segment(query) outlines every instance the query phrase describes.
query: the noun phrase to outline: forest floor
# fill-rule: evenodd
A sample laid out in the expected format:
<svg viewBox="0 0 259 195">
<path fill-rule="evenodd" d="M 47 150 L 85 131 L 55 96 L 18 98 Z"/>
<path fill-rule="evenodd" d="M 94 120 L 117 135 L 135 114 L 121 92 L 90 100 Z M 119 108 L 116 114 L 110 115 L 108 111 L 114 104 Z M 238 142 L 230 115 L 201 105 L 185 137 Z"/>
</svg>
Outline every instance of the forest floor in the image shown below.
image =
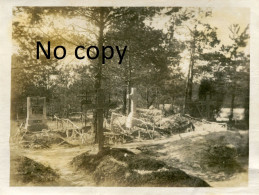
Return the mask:
<svg viewBox="0 0 259 195">
<path fill-rule="evenodd" d="M 148 158 L 153 158 L 169 166 L 180 169 L 189 175 L 200 178 L 208 183 L 211 187 L 236 186 L 243 186 L 247 185 L 248 179 L 248 131 L 233 131 L 209 129 L 205 131 L 196 131 L 174 135 L 165 138 L 150 140 L 135 141 L 131 143 L 119 144 L 111 146 L 114 148 L 126 149 L 140 156 L 144 156 Z M 81 145 L 73 145 L 68 143 L 65 138 L 62 140 L 55 138 L 53 144 L 47 147 L 38 148 L 26 147 L 21 147 L 11 143 L 11 185 L 17 186 L 18 185 L 37 185 L 76 186 L 97 186 L 91 174 L 76 168 L 71 163 L 76 158 L 87 153 L 94 154 L 98 153 L 96 145 L 89 144 Z M 52 179 L 52 171 L 59 176 L 53 181 L 43 183 L 33 179 L 18 181 L 14 179 L 17 175 L 25 174 L 23 169 L 17 174 L 17 158 L 14 156 L 25 156 L 33 161 L 34 170 L 26 170 L 26 175 L 39 170 L 38 166 L 44 166 L 49 169 L 39 168 L 42 172 L 49 171 Z M 28 160 L 22 165 L 23 166 L 28 166 Z M 34 161 L 40 164 L 35 165 Z"/>
</svg>

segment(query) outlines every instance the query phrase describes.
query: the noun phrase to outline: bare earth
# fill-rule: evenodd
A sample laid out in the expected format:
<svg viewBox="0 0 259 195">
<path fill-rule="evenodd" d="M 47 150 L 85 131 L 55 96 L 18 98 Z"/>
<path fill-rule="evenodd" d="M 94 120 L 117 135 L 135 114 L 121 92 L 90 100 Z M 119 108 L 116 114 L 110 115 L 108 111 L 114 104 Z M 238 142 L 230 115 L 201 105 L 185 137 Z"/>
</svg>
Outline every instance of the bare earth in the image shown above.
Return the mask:
<svg viewBox="0 0 259 195">
<path fill-rule="evenodd" d="M 248 181 L 247 164 L 247 159 L 241 156 L 238 160 L 242 165 L 243 171 L 229 174 L 224 172 L 218 172 L 217 170 L 209 169 L 209 171 L 202 166 L 199 161 L 199 156 L 204 147 L 204 143 L 209 140 L 210 137 L 215 137 L 215 135 L 224 136 L 229 136 L 229 134 L 234 134 L 238 136 L 245 134 L 245 135 L 249 132 L 238 132 L 220 131 L 216 132 L 208 131 L 197 131 L 171 136 L 173 137 L 157 140 L 148 140 L 125 144 L 116 145 L 113 147 L 122 148 L 126 148 L 136 153 L 144 153 L 145 155 L 149 155 L 165 162 L 169 165 L 182 170 L 189 174 L 200 178 L 209 183 L 212 187 L 237 186 L 246 186 Z M 65 147 L 57 145 L 46 149 L 19 149 L 15 147 L 11 147 L 11 153 L 18 153 L 34 160 L 46 166 L 49 166 L 57 172 L 61 176 L 57 184 L 61 186 L 95 186 L 90 176 L 84 173 L 76 171 L 71 165 L 70 163 L 73 158 L 87 151 L 96 152 L 95 146 L 85 146 Z"/>
</svg>

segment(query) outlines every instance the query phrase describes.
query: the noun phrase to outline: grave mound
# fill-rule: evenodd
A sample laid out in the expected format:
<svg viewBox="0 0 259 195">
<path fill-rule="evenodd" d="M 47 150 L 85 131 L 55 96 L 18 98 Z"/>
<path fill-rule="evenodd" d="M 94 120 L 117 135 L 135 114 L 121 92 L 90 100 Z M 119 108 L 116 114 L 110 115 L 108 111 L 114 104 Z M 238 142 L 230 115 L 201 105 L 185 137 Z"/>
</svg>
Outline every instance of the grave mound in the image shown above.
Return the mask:
<svg viewBox="0 0 259 195">
<path fill-rule="evenodd" d="M 40 163 L 36 162 L 33 160 L 24 156 L 14 155 L 12 155 L 11 158 L 12 163 L 11 164 L 10 184 L 13 185 L 52 185 L 59 179 L 59 175 L 51 168 L 45 166 Z"/>
<path fill-rule="evenodd" d="M 43 132 L 32 133 L 28 132 L 30 133 L 26 133 L 26 134 L 23 138 L 24 142 L 22 143 L 22 147 L 26 148 L 37 149 L 49 148 L 55 145 L 70 147 L 74 146 L 73 145 L 69 143 L 57 133 L 55 132 L 51 132 L 47 133 L 47 134 Z"/>
<path fill-rule="evenodd" d="M 151 109 L 138 109 L 138 114 L 144 121 L 148 121 L 153 124 L 155 125 L 155 126 L 154 130 L 162 136 L 170 136 L 171 134 L 182 133 L 190 131 L 192 131 L 195 129 L 191 120 L 184 116 L 179 114 L 175 114 L 167 115 L 165 116 L 161 110 L 153 108 L 149 108 Z M 152 129 L 152 126 L 148 128 Z"/>
<path fill-rule="evenodd" d="M 247 159 L 249 151 L 248 132 L 241 133 L 237 132 L 227 131 L 227 133 L 222 132 L 216 133 L 212 133 L 205 136 L 206 142 L 205 140 L 204 147 L 205 149 L 201 150 L 200 156 L 201 156 L 200 164 L 202 165 L 204 169 L 211 169 L 215 172 L 224 172 L 230 176 L 238 172 L 242 172 L 246 169 L 243 167 L 244 161 L 242 158 Z"/>
<path fill-rule="evenodd" d="M 167 165 L 163 161 L 157 160 L 153 158 L 148 157 L 142 154 L 136 154 L 130 151 L 125 149 L 119 148 L 113 149 L 107 148 L 101 152 L 94 154 L 84 153 L 74 158 L 71 163 L 76 169 L 86 171 L 86 173 L 92 175 L 96 185 L 103 186 L 143 186 L 164 187 L 168 186 L 173 187 L 208 187 L 209 185 L 204 181 L 199 178 L 191 176 L 180 170 Z"/>
</svg>

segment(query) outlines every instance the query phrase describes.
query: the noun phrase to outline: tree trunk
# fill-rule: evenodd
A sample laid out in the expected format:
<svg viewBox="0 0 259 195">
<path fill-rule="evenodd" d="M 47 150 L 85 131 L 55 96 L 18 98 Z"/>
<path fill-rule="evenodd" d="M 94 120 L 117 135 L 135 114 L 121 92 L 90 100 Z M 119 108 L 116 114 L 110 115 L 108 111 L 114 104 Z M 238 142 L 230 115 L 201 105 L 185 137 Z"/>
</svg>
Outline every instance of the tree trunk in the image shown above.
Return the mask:
<svg viewBox="0 0 259 195">
<path fill-rule="evenodd" d="M 195 34 L 196 30 L 196 26 L 195 29 L 193 33 L 193 39 L 191 47 L 191 52 L 190 67 L 190 77 L 189 86 L 188 97 L 188 101 L 190 101 L 191 103 L 192 99 L 192 94 L 193 80 L 193 76 L 194 76 L 193 72 L 195 60 L 194 57 L 195 59 L 195 55 L 196 39 Z"/>
<path fill-rule="evenodd" d="M 99 151 L 102 151 L 104 146 L 104 142 L 103 125 L 103 117 L 104 119 L 103 114 L 104 108 L 103 110 L 104 103 L 103 105 L 104 101 L 104 94 L 102 89 L 98 89 L 97 94 L 97 131 L 98 147 Z"/>
<path fill-rule="evenodd" d="M 194 59 L 192 58 L 194 58 L 192 55 L 191 60 L 191 64 L 190 77 L 189 86 L 188 97 L 188 101 L 191 102 L 192 102 L 192 94 L 193 80 L 193 71 L 194 63 Z M 194 54 L 194 51 L 193 52 Z"/>
<path fill-rule="evenodd" d="M 233 85 L 231 97 L 231 104 L 230 108 L 229 123 L 232 124 L 233 122 L 233 118 L 234 114 L 233 111 L 234 113 L 234 108 L 236 93 L 237 84 L 236 79 L 236 66 L 235 61 L 234 59 L 233 68 L 234 66 L 233 71 L 234 72 L 233 76 L 234 74 L 233 79 Z M 234 58 L 235 60 L 235 57 L 233 53 Z"/>
<path fill-rule="evenodd" d="M 183 110 L 183 114 L 187 113 L 188 107 L 188 94 L 189 84 L 190 70 L 190 64 L 189 66 L 187 78 L 185 90 L 184 106 Z"/>
<path fill-rule="evenodd" d="M 102 83 L 102 52 L 99 53 L 97 72 L 95 86 L 97 95 L 96 96 L 96 106 L 97 106 L 96 110 L 94 114 L 94 127 L 96 134 L 96 138 L 95 140 L 98 144 L 99 151 L 102 151 L 103 149 L 104 142 L 103 129 L 103 109 L 99 109 L 101 108 L 100 102 L 101 104 L 100 95 L 100 91 Z M 104 28 L 104 15 L 102 7 L 100 10 L 100 16 L 98 25 L 99 27 L 98 47 L 98 48 L 102 48 L 103 44 Z"/>
<path fill-rule="evenodd" d="M 235 99 L 235 93 L 233 92 L 231 96 L 231 105 L 230 109 L 229 122 L 232 123 L 233 121 L 233 114 Z"/>
<path fill-rule="evenodd" d="M 195 46 L 196 48 L 195 44 L 196 42 L 195 35 L 192 31 L 191 33 L 193 34 L 193 40 L 191 44 L 191 54 L 189 68 L 187 78 L 186 88 L 185 93 L 185 97 L 184 110 L 184 114 L 188 111 L 186 110 L 190 111 L 190 104 L 192 101 L 192 94 L 193 78 L 193 72 L 194 64 Z M 195 30 L 196 32 L 196 27 Z"/>
<path fill-rule="evenodd" d="M 244 105 L 245 109 L 245 114 L 244 118 L 246 125 L 246 126 L 249 131 L 249 101 L 250 103 L 249 98 L 250 91 L 249 87 L 250 85 L 249 78 L 248 76 L 247 83 L 248 83 L 247 86 L 245 93 L 245 107 Z"/>
<path fill-rule="evenodd" d="M 234 115 L 233 112 L 235 103 L 236 91 L 237 84 L 236 82 L 236 78 L 234 78 L 233 81 L 233 87 L 231 97 L 231 101 L 230 112 L 229 119 L 230 125 L 233 121 L 233 117 Z M 235 69 L 236 71 L 236 68 Z"/>
</svg>

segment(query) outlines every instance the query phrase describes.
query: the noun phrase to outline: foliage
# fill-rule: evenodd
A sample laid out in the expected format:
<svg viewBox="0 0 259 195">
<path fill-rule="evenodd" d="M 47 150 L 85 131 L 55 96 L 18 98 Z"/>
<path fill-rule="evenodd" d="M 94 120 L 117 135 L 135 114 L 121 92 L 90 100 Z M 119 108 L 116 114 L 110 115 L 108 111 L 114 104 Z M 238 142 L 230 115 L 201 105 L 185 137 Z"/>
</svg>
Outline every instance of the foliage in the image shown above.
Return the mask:
<svg viewBox="0 0 259 195">
<path fill-rule="evenodd" d="M 238 25 L 230 26 L 230 39 L 233 44 L 226 45 L 218 40 L 217 29 L 207 22 L 209 17 L 213 14 L 213 10 L 209 9 L 175 7 L 171 8 L 135 7 L 22 7 L 16 7 L 13 11 L 14 16 L 13 23 L 13 36 L 15 52 L 12 57 L 12 113 L 15 113 L 24 102 L 27 96 L 47 96 L 47 102 L 54 105 L 51 113 L 58 112 L 62 115 L 69 107 L 73 110 L 78 111 L 82 108 L 81 103 L 86 93 L 90 94 L 100 87 L 104 88 L 106 96 L 105 101 L 121 107 L 126 105 L 126 96 L 129 91 L 130 87 L 137 87 L 139 95 L 138 107 L 157 107 L 161 104 L 170 104 L 183 105 L 183 99 L 192 99 L 192 86 L 195 81 L 203 87 L 204 80 L 210 80 L 213 93 L 220 107 L 227 91 L 231 92 L 242 91 L 244 96 L 248 94 L 247 87 L 249 80 L 249 57 L 241 49 L 246 46 L 248 38 L 247 28 L 241 32 L 242 28 Z M 74 47 L 80 45 L 87 47 L 91 45 L 117 45 L 121 47 L 127 46 L 125 59 L 120 66 L 116 55 L 104 65 L 100 61 L 80 60 L 74 59 Z M 65 45 L 68 50 L 66 60 L 56 60 L 52 58 L 48 60 L 42 55 L 38 61 L 36 57 L 36 40 L 45 43 L 50 40 L 52 46 Z M 155 28 L 152 22 L 157 17 L 163 18 L 169 17 L 168 22 L 163 30 Z M 186 86 L 186 76 L 183 70 L 183 64 L 186 60 L 190 62 Z"/>
</svg>

